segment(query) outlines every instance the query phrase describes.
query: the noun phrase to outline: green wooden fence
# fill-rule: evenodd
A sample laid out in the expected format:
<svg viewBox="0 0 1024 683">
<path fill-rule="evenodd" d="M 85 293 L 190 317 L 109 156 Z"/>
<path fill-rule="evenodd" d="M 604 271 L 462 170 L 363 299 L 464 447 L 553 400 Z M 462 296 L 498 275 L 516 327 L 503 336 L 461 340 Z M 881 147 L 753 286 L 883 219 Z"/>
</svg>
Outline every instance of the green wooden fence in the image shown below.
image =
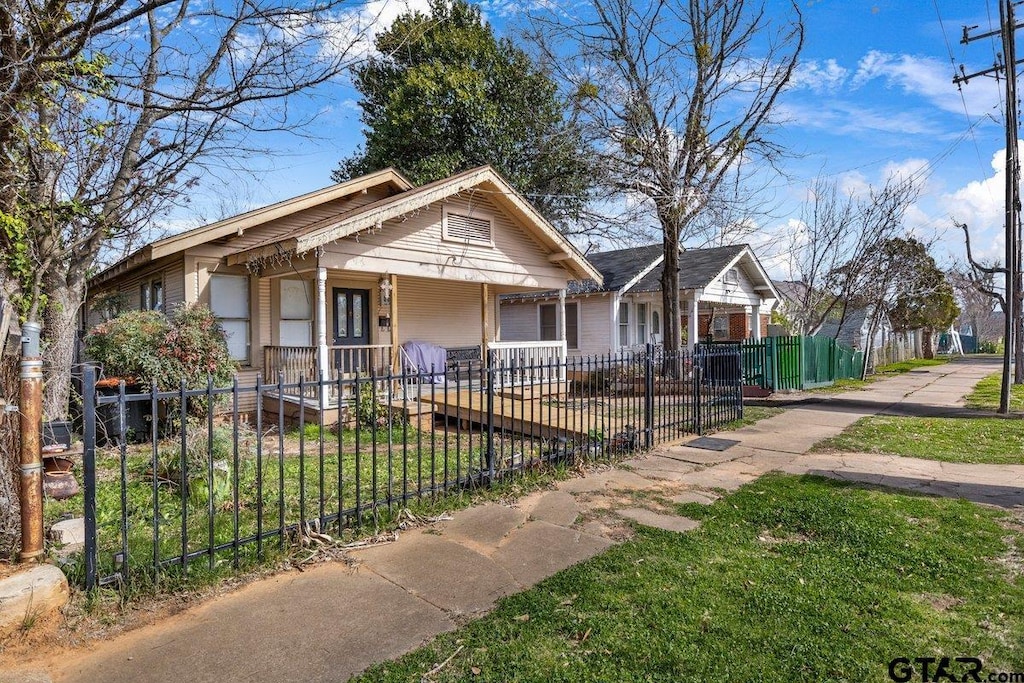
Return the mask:
<svg viewBox="0 0 1024 683">
<path fill-rule="evenodd" d="M 771 337 L 760 340 L 747 339 L 740 344 L 743 363 L 744 383 L 774 391 L 785 390 L 799 390 L 830 385 L 840 378 L 860 378 L 864 360 L 863 352 L 838 343 L 830 337 L 806 336 L 791 336 L 787 337 Z"/>
</svg>

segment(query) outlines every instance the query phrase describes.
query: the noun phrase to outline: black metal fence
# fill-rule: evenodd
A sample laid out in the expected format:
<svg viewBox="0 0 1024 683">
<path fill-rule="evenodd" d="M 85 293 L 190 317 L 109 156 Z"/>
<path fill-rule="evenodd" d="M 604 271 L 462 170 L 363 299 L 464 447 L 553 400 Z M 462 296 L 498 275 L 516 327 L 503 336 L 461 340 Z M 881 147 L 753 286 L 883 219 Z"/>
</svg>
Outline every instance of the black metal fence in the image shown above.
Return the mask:
<svg viewBox="0 0 1024 683">
<path fill-rule="evenodd" d="M 714 428 L 742 417 L 740 353 L 733 347 L 712 347 L 668 355 L 648 346 L 647 351 L 571 359 L 562 364 L 537 367 L 480 362 L 460 364 L 459 371 L 404 372 L 385 376 L 345 376 L 323 381 L 289 383 L 259 379 L 251 386 L 208 387 L 170 391 L 124 386 L 101 391 L 93 367 L 84 373 L 84 510 L 86 533 L 83 580 L 88 588 L 144 577 L 258 561 L 271 549 L 309 538 L 335 539 L 364 528 L 376 529 L 415 501 L 435 501 L 447 491 L 488 485 L 545 465 L 612 458 Z"/>
</svg>

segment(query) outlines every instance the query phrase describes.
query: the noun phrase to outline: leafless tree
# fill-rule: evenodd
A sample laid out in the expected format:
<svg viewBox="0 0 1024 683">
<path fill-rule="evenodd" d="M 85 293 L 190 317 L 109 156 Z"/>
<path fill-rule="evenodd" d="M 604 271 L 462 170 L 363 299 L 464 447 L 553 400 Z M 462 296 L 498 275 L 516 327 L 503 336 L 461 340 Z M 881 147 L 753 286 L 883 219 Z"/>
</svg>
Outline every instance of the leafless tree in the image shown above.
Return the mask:
<svg viewBox="0 0 1024 683">
<path fill-rule="evenodd" d="M 19 109 L 15 141 L 24 182 L 16 183 L 15 201 L 22 206 L 30 272 L 15 278 L 27 320 L 43 319 L 48 373 L 44 408 L 47 416 L 63 416 L 68 402 L 75 323 L 84 296 L 86 279 L 103 249 L 120 255 L 143 242 L 156 217 L 187 198 L 187 191 L 201 175 L 215 168 L 243 169 L 246 157 L 259 150 L 251 142 L 253 132 L 301 130 L 305 121 L 290 105 L 290 99 L 338 75 L 351 61 L 350 49 L 357 37 L 335 18 L 339 3 L 329 0 L 297 4 L 275 0 L 199 3 L 183 0 L 154 7 L 121 25 L 121 30 L 95 31 L 82 47 L 102 59 L 91 71 L 47 84 Z"/>
<path fill-rule="evenodd" d="M 1002 336 L 1002 325 L 993 318 L 997 302 L 994 296 L 994 274 L 978 271 L 965 264 L 958 264 L 950 270 L 949 275 L 962 310 L 961 320 L 969 324 L 978 343 L 997 340 Z M 981 263 L 986 270 L 996 267 L 992 264 Z"/>
<path fill-rule="evenodd" d="M 666 348 L 678 349 L 681 342 L 678 260 L 679 248 L 697 227 L 693 222 L 737 165 L 767 160 L 771 164 L 781 150 L 768 136 L 777 99 L 790 80 L 803 40 L 802 18 L 794 2 L 790 15 L 777 22 L 770 18 L 763 3 L 756 0 L 591 0 L 575 7 L 579 15 L 571 17 L 554 4 L 534 13 L 528 33 L 542 58 L 565 89 L 596 152 L 606 192 L 628 210 L 618 218 L 626 230 L 643 216 L 660 228 L 665 256 L 662 282 Z"/>
<path fill-rule="evenodd" d="M 834 180 L 819 178 L 813 182 L 797 228 L 791 237 L 793 277 L 801 282 L 787 312 L 790 319 L 801 334 L 816 334 L 827 320 L 839 318 L 841 324 L 849 302 L 879 304 L 889 298 L 899 281 L 897 263 L 883 247 L 902 234 L 904 213 L 917 197 L 920 190 L 913 179 L 893 176 L 880 188 L 869 188 L 863 196 L 845 194 Z"/>
<path fill-rule="evenodd" d="M 189 191 L 204 173 L 245 172 L 245 158 L 260 151 L 252 134 L 269 131 L 302 132 L 309 119 L 293 100 L 340 74 L 351 62 L 359 39 L 349 7 L 338 0 L 216 0 L 208 3 L 191 0 L 95 0 L 43 3 L 14 0 L 0 7 L 0 217 L 0 284 L 26 320 L 43 321 L 46 368 L 44 415 L 56 419 L 67 414 L 77 318 L 84 298 L 87 278 L 103 255 L 110 261 L 140 245 L 167 210 L 188 200 Z M 4 389 L 9 398 L 15 386 Z"/>
</svg>

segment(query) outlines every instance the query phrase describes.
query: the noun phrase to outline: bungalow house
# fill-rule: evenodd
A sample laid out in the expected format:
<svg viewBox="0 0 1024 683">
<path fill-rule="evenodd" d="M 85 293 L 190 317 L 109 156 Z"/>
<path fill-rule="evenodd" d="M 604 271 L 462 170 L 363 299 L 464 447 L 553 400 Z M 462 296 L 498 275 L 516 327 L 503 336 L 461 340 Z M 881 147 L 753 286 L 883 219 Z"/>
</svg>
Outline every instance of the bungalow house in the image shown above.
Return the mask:
<svg viewBox="0 0 1024 683">
<path fill-rule="evenodd" d="M 569 354 L 579 356 L 620 351 L 663 341 L 663 327 L 661 284 L 663 254 L 661 244 L 591 254 L 587 257 L 602 277 L 572 281 L 564 292 L 516 293 L 501 297 L 502 337 L 507 340 L 539 340 L 566 339 Z M 689 350 L 700 340 L 733 341 L 766 335 L 771 310 L 778 297 L 770 279 L 747 244 L 685 251 L 680 252 L 679 273 L 684 336 Z"/>
<path fill-rule="evenodd" d="M 354 372 L 382 372 L 403 367 L 403 344 L 414 341 L 479 357 L 485 349 L 501 347 L 500 295 L 564 289 L 571 280 L 602 278 L 586 259 L 495 171 L 486 165 L 416 188 L 396 170 L 387 169 L 147 244 L 91 279 L 89 302 L 109 300 L 113 294 L 129 309 L 168 309 L 179 304 L 208 304 L 227 332 L 229 350 L 240 365 L 240 381 L 252 383 L 259 372 L 272 381 L 281 371 L 288 381 Z M 561 345 L 550 345 L 549 353 L 559 353 Z"/>
</svg>

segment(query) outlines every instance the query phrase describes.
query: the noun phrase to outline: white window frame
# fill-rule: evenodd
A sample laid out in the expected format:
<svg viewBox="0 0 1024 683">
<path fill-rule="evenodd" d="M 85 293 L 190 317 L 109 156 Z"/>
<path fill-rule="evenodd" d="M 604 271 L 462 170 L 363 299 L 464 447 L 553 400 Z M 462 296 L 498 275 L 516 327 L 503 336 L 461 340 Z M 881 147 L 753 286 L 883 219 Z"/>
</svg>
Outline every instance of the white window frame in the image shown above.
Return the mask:
<svg viewBox="0 0 1024 683">
<path fill-rule="evenodd" d="M 636 335 L 637 343 L 643 345 L 647 344 L 649 340 L 648 335 L 649 324 L 647 319 L 650 312 L 650 305 L 645 302 L 638 302 L 635 304 L 636 314 Z"/>
<path fill-rule="evenodd" d="M 713 316 L 711 323 L 711 335 L 713 339 L 728 339 L 730 332 L 730 313 L 720 313 Z M 719 327 L 717 323 L 722 320 L 725 322 L 724 331 L 720 333 Z"/>
<path fill-rule="evenodd" d="M 458 210 L 453 210 L 446 206 L 442 209 L 442 241 L 465 245 L 471 245 L 494 248 L 494 217 L 489 214 L 480 212 L 476 210 L 472 210 L 468 212 L 462 212 Z M 489 239 L 485 241 L 476 239 L 470 239 L 450 236 L 448 227 L 449 215 L 453 215 L 478 220 L 486 220 L 489 224 Z"/>
<path fill-rule="evenodd" d="M 546 304 L 539 304 L 537 308 L 538 340 L 543 341 L 559 341 L 560 326 L 558 319 L 558 312 L 559 306 L 555 303 L 550 303 Z M 578 350 L 580 347 L 580 323 L 581 307 L 578 301 L 568 301 L 565 303 L 566 313 L 566 340 L 567 348 L 573 350 Z M 547 306 L 553 307 L 555 311 L 555 322 L 554 337 L 550 339 L 545 339 L 544 334 L 544 330 L 542 309 Z M 570 338 L 570 321 L 574 322 L 574 327 L 576 331 L 576 342 L 574 345 Z M 575 309 L 575 316 L 570 313 L 570 309 Z"/>
<path fill-rule="evenodd" d="M 252 356 L 252 309 L 252 290 L 250 278 L 245 275 L 226 273 L 210 273 L 208 283 L 210 308 L 219 321 L 226 322 L 245 322 L 245 345 L 246 351 L 244 357 L 232 357 L 244 367 L 250 365 Z M 245 310 L 246 314 L 245 318 L 218 316 L 214 310 L 213 299 L 214 282 L 219 278 L 235 278 L 244 280 L 247 298 Z"/>
<path fill-rule="evenodd" d="M 629 346 L 630 306 L 628 301 L 620 301 L 618 311 L 618 345 L 620 348 Z"/>
<path fill-rule="evenodd" d="M 312 281 L 296 278 L 282 278 L 278 283 L 278 338 L 281 345 L 285 347 L 283 330 L 289 324 L 305 323 L 308 341 L 301 346 L 311 346 L 313 342 L 313 327 L 315 312 L 315 303 L 313 299 Z M 306 290 L 306 296 L 309 307 L 308 316 L 298 317 L 293 315 L 285 310 L 283 292 L 285 282 L 297 282 L 303 284 Z"/>
<path fill-rule="evenodd" d="M 162 275 L 142 282 L 140 286 L 140 310 L 154 310 L 160 312 L 165 312 L 165 291 L 163 278 Z M 159 291 L 159 301 L 154 295 L 155 291 Z"/>
<path fill-rule="evenodd" d="M 558 315 L 558 304 L 554 303 L 547 303 L 545 304 L 539 304 L 537 308 L 538 324 L 538 341 L 557 341 L 559 332 Z M 552 328 L 553 336 L 549 339 L 545 338 L 544 312 L 545 309 L 550 309 L 554 311 L 554 323 Z"/>
</svg>

